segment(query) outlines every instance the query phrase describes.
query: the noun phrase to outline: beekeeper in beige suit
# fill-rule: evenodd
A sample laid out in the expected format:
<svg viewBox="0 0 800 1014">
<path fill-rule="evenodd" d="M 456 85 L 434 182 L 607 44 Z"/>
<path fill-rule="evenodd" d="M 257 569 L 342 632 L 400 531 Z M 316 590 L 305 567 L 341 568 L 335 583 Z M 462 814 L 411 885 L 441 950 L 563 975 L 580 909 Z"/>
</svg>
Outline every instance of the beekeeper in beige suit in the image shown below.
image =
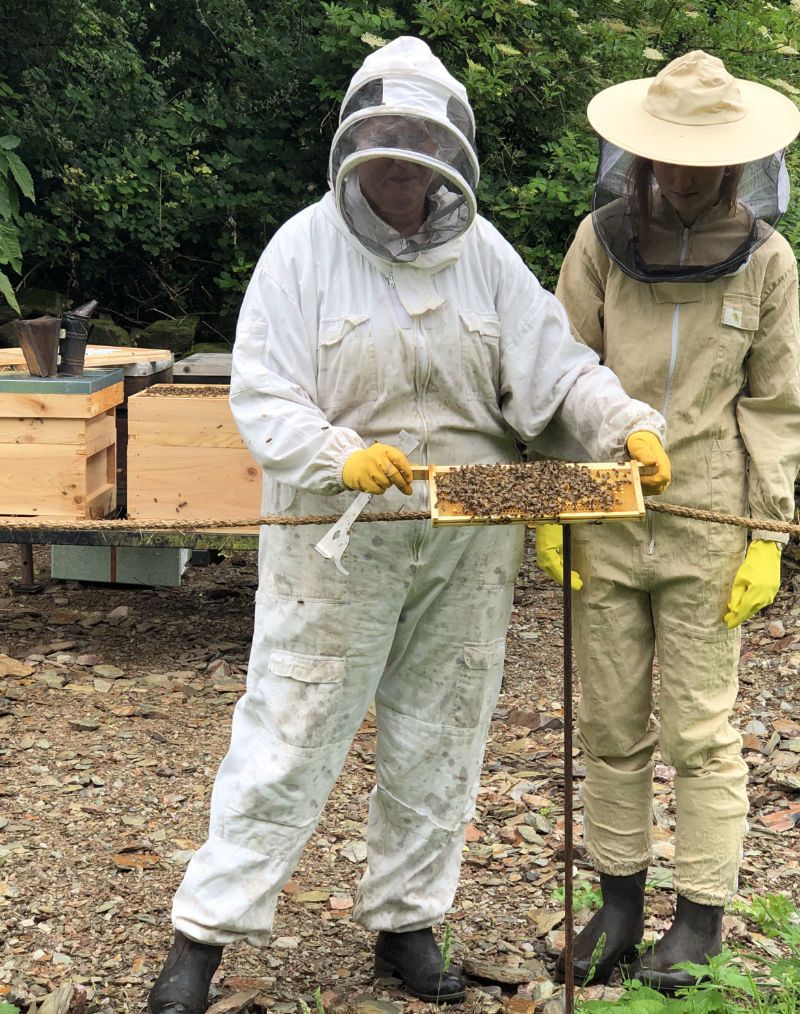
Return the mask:
<svg viewBox="0 0 800 1014">
<path fill-rule="evenodd" d="M 602 140 L 593 211 L 581 224 L 564 262 L 557 290 L 578 336 L 616 373 L 628 393 L 664 414 L 674 477 L 668 499 L 676 504 L 773 521 L 791 521 L 800 449 L 800 346 L 797 269 L 794 252 L 774 229 L 789 200 L 783 151 L 800 129 L 800 112 L 791 101 L 766 86 L 733 78 L 717 58 L 697 50 L 674 60 L 653 79 L 627 81 L 594 97 L 587 115 Z M 605 981 L 620 959 L 633 957 L 643 933 L 643 896 L 650 851 L 652 753 L 659 741 L 663 760 L 675 768 L 677 913 L 669 931 L 629 967 L 629 974 L 665 992 L 695 980 L 672 965 L 687 960 L 702 963 L 720 950 L 723 905 L 736 886 L 748 805 L 740 735 L 728 722 L 736 697 L 741 623 L 773 600 L 780 582 L 781 535 L 682 519 L 650 512 L 645 523 L 575 528 L 575 567 L 576 649 L 581 679 L 579 726 L 586 767 L 584 793 L 586 846 L 602 880 L 603 906 L 575 941 L 575 979 L 587 980 L 593 951 L 603 932 L 607 938 L 592 978 Z M 538 534 L 538 562 L 555 577 L 561 576 L 560 528 L 546 525 Z M 654 652 L 660 664 L 660 731 L 650 714 Z"/>
</svg>

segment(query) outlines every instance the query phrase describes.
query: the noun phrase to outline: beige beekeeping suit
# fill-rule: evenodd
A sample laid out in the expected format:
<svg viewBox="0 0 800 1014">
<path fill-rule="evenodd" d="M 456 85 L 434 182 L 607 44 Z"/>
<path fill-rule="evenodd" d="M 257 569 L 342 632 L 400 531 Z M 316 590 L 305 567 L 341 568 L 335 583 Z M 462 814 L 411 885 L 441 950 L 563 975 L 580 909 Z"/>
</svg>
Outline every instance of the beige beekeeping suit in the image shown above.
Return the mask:
<svg viewBox="0 0 800 1014">
<path fill-rule="evenodd" d="M 728 722 L 736 695 L 740 633 L 723 625 L 727 597 L 746 546 L 745 530 L 649 513 L 645 523 L 575 528 L 575 566 L 585 581 L 576 599 L 576 653 L 583 687 L 578 719 L 586 763 L 585 806 L 587 846 L 599 872 L 623 876 L 647 867 L 650 852 L 652 752 L 660 737 L 650 711 L 654 651 L 660 663 L 660 736 L 663 760 L 674 766 L 677 815 L 675 890 L 697 904 L 722 905 L 735 885 L 747 813 L 746 767 L 740 756 L 741 738 Z M 800 460 L 800 335 L 796 260 L 786 240 L 774 232 L 736 272 L 704 283 L 636 282 L 609 260 L 587 216 L 565 258 L 557 290 L 577 335 L 617 374 L 628 394 L 657 408 L 667 419 L 667 445 L 674 472 L 668 500 L 683 505 L 773 520 L 791 520 L 794 509 L 793 484 Z M 674 262 L 677 247 L 698 264 L 708 260 L 702 248 L 722 223 L 723 211 L 713 208 L 690 230 L 684 230 L 675 212 L 657 197 L 654 204 L 655 226 L 648 234 L 665 242 L 664 264 Z M 780 539 L 759 530 L 752 538 Z"/>
</svg>

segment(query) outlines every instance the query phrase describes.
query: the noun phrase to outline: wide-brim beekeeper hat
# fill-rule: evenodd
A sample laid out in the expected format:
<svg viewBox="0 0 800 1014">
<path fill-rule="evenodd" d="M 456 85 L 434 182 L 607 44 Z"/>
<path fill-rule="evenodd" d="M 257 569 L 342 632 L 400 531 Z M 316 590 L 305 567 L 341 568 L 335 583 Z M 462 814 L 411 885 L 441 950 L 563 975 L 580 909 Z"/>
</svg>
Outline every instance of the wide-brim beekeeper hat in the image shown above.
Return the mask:
<svg viewBox="0 0 800 1014">
<path fill-rule="evenodd" d="M 753 81 L 736 78 L 727 71 L 721 60 L 699 49 L 674 59 L 653 78 L 635 79 L 611 86 L 596 95 L 588 105 L 587 116 L 594 130 L 604 139 L 627 152 L 653 161 L 690 166 L 729 166 L 752 162 L 782 150 L 800 133 L 800 110 L 791 99 L 772 88 Z"/>
</svg>

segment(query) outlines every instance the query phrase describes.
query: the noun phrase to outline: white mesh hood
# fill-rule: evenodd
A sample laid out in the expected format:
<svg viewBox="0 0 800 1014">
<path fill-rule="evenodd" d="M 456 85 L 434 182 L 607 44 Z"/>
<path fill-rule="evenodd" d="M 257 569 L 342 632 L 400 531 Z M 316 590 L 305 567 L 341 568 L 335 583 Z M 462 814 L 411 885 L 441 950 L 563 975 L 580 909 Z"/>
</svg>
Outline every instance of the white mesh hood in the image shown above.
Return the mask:
<svg viewBox="0 0 800 1014">
<path fill-rule="evenodd" d="M 332 144 L 328 176 L 338 210 L 354 235 L 372 253 L 389 261 L 413 262 L 421 252 L 439 247 L 467 231 L 475 216 L 479 169 L 474 141 L 474 119 L 465 90 L 421 40 L 403 36 L 369 55 L 352 79 L 342 105 L 340 124 Z M 421 217 L 415 232 L 394 227 L 406 207 Z"/>
<path fill-rule="evenodd" d="M 704 211 L 688 230 L 684 229 L 677 213 L 659 190 L 651 173 L 646 212 L 642 208 L 642 195 L 637 192 L 637 164 L 645 161 L 602 139 L 594 194 L 592 218 L 595 232 L 608 254 L 625 273 L 639 281 L 704 282 L 737 271 L 771 234 L 788 206 L 789 180 L 782 152 L 733 168 L 738 176 L 733 207 L 720 203 Z"/>
</svg>

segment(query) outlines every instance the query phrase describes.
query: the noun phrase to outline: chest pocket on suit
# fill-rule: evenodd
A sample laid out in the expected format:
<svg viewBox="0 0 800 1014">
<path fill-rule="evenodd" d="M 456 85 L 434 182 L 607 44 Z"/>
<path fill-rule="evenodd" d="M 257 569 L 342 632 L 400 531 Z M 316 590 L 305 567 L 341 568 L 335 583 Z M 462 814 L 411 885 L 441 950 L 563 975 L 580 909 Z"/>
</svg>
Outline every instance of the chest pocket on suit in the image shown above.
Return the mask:
<svg viewBox="0 0 800 1014">
<path fill-rule="evenodd" d="M 352 313 L 339 316 L 320 319 L 319 328 L 317 378 L 320 407 L 324 410 L 340 408 L 375 400 L 378 395 L 375 347 L 368 314 Z"/>
<path fill-rule="evenodd" d="M 475 400 L 496 402 L 499 396 L 500 374 L 500 342 L 501 332 L 499 318 L 494 314 L 475 311 L 459 311 L 461 346 L 462 372 L 466 400 Z"/>
<path fill-rule="evenodd" d="M 743 361 L 752 343 L 753 335 L 759 329 L 760 315 L 760 301 L 750 295 L 730 293 L 724 295 L 719 322 L 719 337 L 715 361 L 712 371 L 715 375 L 726 377 L 735 376 L 740 369 Z"/>
</svg>

